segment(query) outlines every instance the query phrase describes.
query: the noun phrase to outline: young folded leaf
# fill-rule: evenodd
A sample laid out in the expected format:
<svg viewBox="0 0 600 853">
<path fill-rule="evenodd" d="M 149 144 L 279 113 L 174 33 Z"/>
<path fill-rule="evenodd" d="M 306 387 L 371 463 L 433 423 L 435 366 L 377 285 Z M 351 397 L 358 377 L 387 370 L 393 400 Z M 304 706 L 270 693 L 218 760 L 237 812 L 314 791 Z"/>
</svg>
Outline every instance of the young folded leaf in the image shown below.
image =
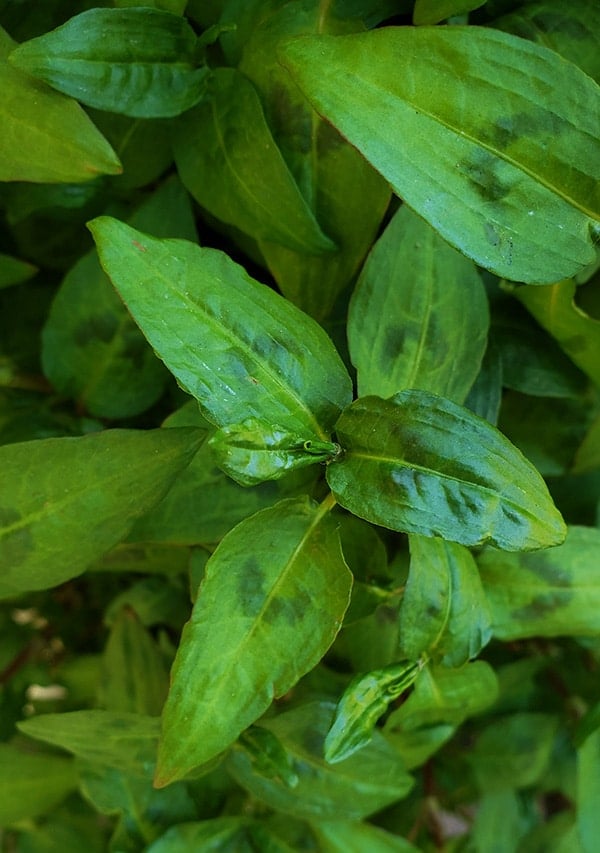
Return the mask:
<svg viewBox="0 0 600 853">
<path fill-rule="evenodd" d="M 97 244 L 101 263 L 152 347 L 183 387 L 198 400 L 205 416 L 219 427 L 241 423 L 251 416 L 271 422 L 293 432 L 327 441 L 337 417 L 353 396 L 350 377 L 329 337 L 317 323 L 270 289 L 256 282 L 224 253 L 181 240 L 156 240 L 110 217 L 99 217 L 89 224 Z"/>
<path fill-rule="evenodd" d="M 256 418 L 251 418 L 241 424 L 224 427 L 215 433 L 208 441 L 219 467 L 240 485 L 251 486 L 269 480 L 278 479 L 289 471 L 317 463 L 331 461 L 341 453 L 341 448 L 337 443 L 308 438 Z"/>
<path fill-rule="evenodd" d="M 174 117 L 196 104 L 203 95 L 208 72 L 206 67 L 197 68 L 197 38 L 189 23 L 182 17 L 161 10 L 143 7 L 122 9 L 94 8 L 77 15 L 55 30 L 24 43 L 10 54 L 9 60 L 17 68 L 42 80 L 61 92 L 77 99 L 88 106 L 141 118 Z"/>
<path fill-rule="evenodd" d="M 330 764 L 342 761 L 364 747 L 372 739 L 375 726 L 378 720 L 386 711 L 390 703 L 413 684 L 421 668 L 421 664 L 404 661 L 379 670 L 373 671 L 356 677 L 350 682 L 337 706 L 334 720 L 325 740 L 325 758 Z"/>
<path fill-rule="evenodd" d="M 595 260 L 593 229 L 600 222 L 600 87 L 581 70 L 552 51 L 505 33 L 484 28 L 456 27 L 389 27 L 358 35 L 302 37 L 286 43 L 280 57 L 318 112 L 329 120 L 391 184 L 400 197 L 433 226 L 450 243 L 480 265 L 508 279 L 535 284 L 551 283 L 574 274 Z"/>
<path fill-rule="evenodd" d="M 336 426 L 337 437 L 345 453 L 327 468 L 327 480 L 338 502 L 359 517 L 394 530 L 440 537 L 469 546 L 489 542 L 507 550 L 531 550 L 558 544 L 565 539 L 566 527 L 539 473 L 498 430 L 466 409 L 432 394 L 408 389 L 386 401 L 377 397 L 362 397 L 344 411 Z"/>
<path fill-rule="evenodd" d="M 352 577 L 342 557 L 336 522 L 329 513 L 332 501 L 319 506 L 307 498 L 284 500 L 242 522 L 223 539 L 208 562 L 191 619 L 185 627 L 172 672 L 171 688 L 163 714 L 163 730 L 155 782 L 159 788 L 186 775 L 193 767 L 204 764 L 229 747 L 246 727 L 265 712 L 274 698 L 285 693 L 322 658 L 338 632 L 349 601 Z"/>
</svg>

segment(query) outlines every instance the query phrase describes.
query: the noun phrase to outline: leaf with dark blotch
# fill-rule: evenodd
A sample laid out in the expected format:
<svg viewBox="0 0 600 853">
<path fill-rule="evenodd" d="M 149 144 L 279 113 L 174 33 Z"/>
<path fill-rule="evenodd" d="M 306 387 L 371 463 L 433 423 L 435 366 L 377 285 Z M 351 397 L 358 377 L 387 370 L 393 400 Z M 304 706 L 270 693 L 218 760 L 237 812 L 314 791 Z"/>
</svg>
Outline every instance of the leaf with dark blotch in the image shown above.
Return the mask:
<svg viewBox="0 0 600 853">
<path fill-rule="evenodd" d="M 218 426 L 240 423 L 251 417 L 268 420 L 287 429 L 326 440 L 341 410 L 351 400 L 351 380 L 330 339 L 319 325 L 273 291 L 255 281 L 224 253 L 180 240 L 156 240 L 110 217 L 100 217 L 88 225 L 96 240 L 102 265 L 150 343 L 184 388 L 198 400 L 205 415 Z"/>
<path fill-rule="evenodd" d="M 438 536 L 468 546 L 489 542 L 507 550 L 530 550 L 558 544 L 564 540 L 566 528 L 539 473 L 499 431 L 467 410 L 445 399 L 420 391 L 405 391 L 388 400 L 372 397 L 361 398 L 345 410 L 336 426 L 337 438 L 344 451 L 339 461 L 332 462 L 327 469 L 327 480 L 338 502 L 360 517 L 390 529 L 429 536 Z"/>
<path fill-rule="evenodd" d="M 124 538 L 136 519 L 161 499 L 182 469 L 190 462 L 204 435 L 193 429 L 175 430 L 110 430 L 75 438 L 52 438 L 7 445 L 0 448 L 0 467 L 3 473 L 0 484 L 0 597 L 12 596 L 24 591 L 50 588 L 83 572 L 88 565 Z"/>
<path fill-rule="evenodd" d="M 88 106 L 141 118 L 174 117 L 196 104 L 203 95 L 208 71 L 206 67 L 196 67 L 197 38 L 192 28 L 183 17 L 152 8 L 113 9 L 92 8 L 74 17 L 57 29 L 22 44 L 10 54 L 9 60 L 16 68 L 42 80 L 62 93 L 72 96 Z"/>
<path fill-rule="evenodd" d="M 449 27 L 389 27 L 358 35 L 306 37 L 290 40 L 279 54 L 312 104 L 388 179 L 397 194 L 454 246 L 482 266 L 510 280 L 546 285 L 576 273 L 595 260 L 594 233 L 600 226 L 600 137 L 598 130 L 600 87 L 585 73 L 550 50 L 501 32 L 485 28 L 453 26 Z"/>
<path fill-rule="evenodd" d="M 185 627 L 172 672 L 171 687 L 163 715 L 163 729 L 155 784 L 160 787 L 184 776 L 193 767 L 204 764 L 229 747 L 239 734 L 268 708 L 274 698 L 285 693 L 319 661 L 336 637 L 349 601 L 352 577 L 342 557 L 335 520 L 329 514 L 329 503 L 319 506 L 307 498 L 286 500 L 243 521 L 224 538 L 208 562 L 190 622 Z"/>
</svg>

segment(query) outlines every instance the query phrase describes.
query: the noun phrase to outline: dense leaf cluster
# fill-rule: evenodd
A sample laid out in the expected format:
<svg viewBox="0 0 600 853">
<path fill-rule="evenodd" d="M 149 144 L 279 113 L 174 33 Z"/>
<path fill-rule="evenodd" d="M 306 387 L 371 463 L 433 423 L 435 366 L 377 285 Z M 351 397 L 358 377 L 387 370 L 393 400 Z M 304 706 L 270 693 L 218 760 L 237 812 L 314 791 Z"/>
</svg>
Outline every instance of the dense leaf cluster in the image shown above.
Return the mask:
<svg viewBox="0 0 600 853">
<path fill-rule="evenodd" d="M 595 0 L 415 0 L 167 0 L 24 4 L 0 2 L 0 844 L 7 853 L 235 851 L 444 851 L 596 853 L 600 783 L 600 299 L 600 10 Z"/>
</svg>

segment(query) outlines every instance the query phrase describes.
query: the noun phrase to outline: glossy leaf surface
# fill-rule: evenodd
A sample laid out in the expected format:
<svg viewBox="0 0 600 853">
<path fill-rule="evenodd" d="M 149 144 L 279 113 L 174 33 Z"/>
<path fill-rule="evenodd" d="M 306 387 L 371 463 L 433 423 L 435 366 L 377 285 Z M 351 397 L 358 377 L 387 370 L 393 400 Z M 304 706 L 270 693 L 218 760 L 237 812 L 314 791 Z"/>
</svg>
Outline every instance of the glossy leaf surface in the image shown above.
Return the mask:
<svg viewBox="0 0 600 853">
<path fill-rule="evenodd" d="M 410 538 L 410 570 L 400 609 L 400 646 L 402 654 L 413 661 L 425 654 L 447 666 L 459 667 L 478 655 L 491 637 L 490 611 L 481 583 L 475 559 L 464 546 L 438 538 L 427 538 L 412 534 Z"/>
<path fill-rule="evenodd" d="M 256 240 L 272 241 L 295 251 L 316 254 L 334 250 L 335 246 L 322 232 L 310 208 L 303 197 L 274 140 L 265 119 L 259 96 L 249 80 L 242 74 L 232 69 L 221 68 L 213 70 L 207 95 L 199 106 L 180 119 L 175 144 L 176 163 L 183 181 L 198 202 L 221 221 L 234 226 Z"/>
<path fill-rule="evenodd" d="M 4 597 L 28 590 L 49 588 L 79 574 L 93 561 L 123 538 L 132 526 L 134 520 L 163 496 L 177 475 L 190 461 L 198 445 L 198 433 L 193 430 L 110 430 L 78 438 L 51 438 L 8 445 L 0 448 L 0 465 L 3 475 L 0 485 L 0 566 L 0 596 Z M 37 489 L 30 489 L 27 473 L 36 471 Z"/>
<path fill-rule="evenodd" d="M 49 89 L 46 85 L 29 77 L 7 63 L 6 58 L 14 44 L 0 27 L 0 118 L 3 129 L 0 139 L 0 181 L 72 182 L 88 181 L 102 174 L 118 174 L 121 170 L 120 161 L 110 145 L 75 101 Z"/>
<path fill-rule="evenodd" d="M 223 427 L 210 437 L 209 444 L 219 467 L 238 483 L 243 486 L 251 486 L 269 480 L 278 479 L 293 470 L 333 459 L 341 452 L 339 445 L 333 442 L 304 441 L 302 436 L 291 432 L 262 420 L 252 418 L 241 424 Z"/>
<path fill-rule="evenodd" d="M 587 75 L 551 51 L 509 35 L 483 28 L 456 27 L 386 28 L 359 35 L 297 39 L 286 45 L 280 56 L 314 106 L 389 180 L 397 194 L 453 245 L 480 265 L 508 279 L 530 283 L 551 283 L 577 272 L 594 260 L 592 229 L 597 229 L 600 218 L 598 105 L 600 89 Z"/>
<path fill-rule="evenodd" d="M 536 554 L 507 554 L 488 548 L 479 555 L 478 562 L 484 587 L 492 612 L 493 633 L 496 637 L 506 640 L 537 636 L 559 636 L 563 635 L 596 636 L 600 630 L 600 581 L 597 567 L 600 554 L 600 532 L 594 528 L 570 527 L 565 543 L 556 548 Z"/>
<path fill-rule="evenodd" d="M 4 829 L 12 824 L 52 811 L 77 785 L 77 774 L 72 759 L 52 754 L 44 753 L 38 754 L 27 752 L 9 743 L 1 743 L 0 748 L 0 823 Z"/>
<path fill-rule="evenodd" d="M 249 755 L 238 746 L 233 749 L 227 762 L 227 767 L 237 781 L 255 797 L 273 808 L 300 818 L 336 819 L 358 820 L 407 795 L 414 781 L 380 733 L 376 733 L 371 743 L 358 753 L 334 766 L 327 764 L 323 756 L 324 740 L 333 718 L 333 708 L 330 704 L 313 702 L 261 722 L 263 726 L 275 734 L 290 755 L 298 777 L 298 783 L 291 789 L 280 779 L 265 776 L 253 764 Z"/>
<path fill-rule="evenodd" d="M 539 474 L 504 436 L 486 422 L 448 400 L 420 391 L 405 391 L 386 401 L 373 396 L 360 399 L 344 411 L 336 426 L 338 440 L 345 454 L 327 467 L 327 480 L 338 502 L 358 516 L 388 528 L 429 536 L 439 536 L 470 547 L 488 541 L 508 550 L 528 550 L 560 543 L 565 535 L 564 522 L 554 506 Z"/>
<path fill-rule="evenodd" d="M 363 268 L 353 294 L 348 317 L 348 335 L 350 354 L 358 373 L 358 391 L 361 396 L 373 394 L 386 398 L 406 388 L 419 388 L 462 403 L 478 373 L 486 346 L 488 322 L 488 309 L 484 288 L 473 263 L 450 247 L 425 221 L 404 205 L 396 214 L 373 248 Z"/>
<path fill-rule="evenodd" d="M 385 712 L 389 704 L 412 685 L 420 670 L 420 665 L 406 661 L 398 664 L 391 665 L 384 670 L 375 671 L 355 677 L 346 689 L 337 707 L 334 720 L 325 740 L 325 759 L 331 763 L 337 763 L 347 758 L 362 748 L 371 741 L 376 723 Z"/>
<path fill-rule="evenodd" d="M 257 283 L 223 253 L 182 241 L 155 240 L 111 218 L 101 217 L 90 224 L 104 268 L 148 340 L 185 389 L 198 399 L 206 416 L 218 426 L 239 423 L 252 416 L 266 419 L 311 438 L 326 438 L 340 411 L 351 400 L 350 378 L 329 338 L 317 324 L 272 291 Z"/>
<path fill-rule="evenodd" d="M 172 673 L 171 688 L 163 716 L 163 736 L 160 748 L 156 784 L 162 787 L 198 765 L 202 765 L 227 748 L 246 727 L 255 721 L 269 706 L 274 697 L 282 695 L 321 659 L 339 630 L 350 596 L 351 576 L 342 558 L 336 524 L 328 513 L 327 505 L 319 506 L 305 498 L 284 501 L 247 519 L 231 531 L 222 541 L 208 563 L 190 623 L 185 628 Z M 234 703 L 225 702 L 232 695 L 236 697 Z M 213 724 L 218 712 L 219 726 Z"/>
<path fill-rule="evenodd" d="M 72 18 L 56 30 L 22 44 L 10 54 L 10 62 L 17 68 L 42 80 L 64 94 L 69 95 L 92 107 L 142 118 L 175 116 L 197 103 L 204 91 L 208 69 L 196 67 L 196 37 L 191 27 L 182 17 L 155 9 L 138 7 L 130 9 L 90 9 Z"/>
</svg>

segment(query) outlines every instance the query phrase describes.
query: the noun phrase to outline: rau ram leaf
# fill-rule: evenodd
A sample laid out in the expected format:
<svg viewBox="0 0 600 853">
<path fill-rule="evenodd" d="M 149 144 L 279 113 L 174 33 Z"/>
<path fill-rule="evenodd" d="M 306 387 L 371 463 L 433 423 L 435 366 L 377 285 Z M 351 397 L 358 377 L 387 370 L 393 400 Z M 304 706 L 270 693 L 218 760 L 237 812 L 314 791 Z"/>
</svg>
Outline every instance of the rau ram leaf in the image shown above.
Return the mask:
<svg viewBox="0 0 600 853">
<path fill-rule="evenodd" d="M 344 451 L 339 461 L 332 462 L 327 469 L 327 480 L 338 502 L 359 517 L 391 529 L 429 536 L 438 536 L 469 546 L 489 542 L 507 550 L 530 550 L 558 544 L 564 540 L 566 528 L 539 473 L 498 430 L 466 409 L 434 395 L 419 391 L 404 391 L 388 400 L 372 397 L 361 398 L 344 411 L 336 426 L 338 440 Z"/>
<path fill-rule="evenodd" d="M 208 68 L 196 68 L 197 40 L 195 33 L 184 18 L 160 10 L 148 8 L 114 9 L 94 8 L 77 15 L 56 30 L 22 44 L 9 57 L 10 62 L 20 70 L 39 78 L 59 91 L 78 99 L 87 106 L 140 118 L 174 117 L 197 103 L 203 94 Z"/>
<path fill-rule="evenodd" d="M 229 747 L 239 734 L 269 708 L 272 699 L 285 693 L 319 661 L 336 637 L 349 601 L 352 577 L 342 557 L 336 522 L 329 514 L 329 503 L 318 506 L 307 498 L 285 500 L 243 521 L 224 538 L 209 561 L 190 622 L 185 626 L 172 673 L 172 685 L 163 714 L 163 729 L 155 783 L 159 788 L 185 775 L 193 767 L 204 764 Z"/>
<path fill-rule="evenodd" d="M 199 445 L 203 433 L 193 429 L 163 430 L 110 430 L 76 438 L 52 438 L 0 446 L 0 597 L 16 595 L 24 591 L 50 588 L 81 573 L 92 562 L 125 537 L 136 519 L 161 499 L 182 469 L 189 463 Z"/>
<path fill-rule="evenodd" d="M 184 388 L 198 400 L 205 416 L 218 426 L 238 424 L 251 417 L 269 421 L 304 436 L 304 440 L 327 439 L 338 415 L 351 398 L 351 380 L 330 339 L 319 325 L 273 291 L 250 278 L 245 271 L 223 253 L 181 240 L 157 240 L 109 217 L 99 217 L 88 226 L 96 239 L 101 263 L 152 347 Z"/>
<path fill-rule="evenodd" d="M 305 37 L 288 42 L 280 57 L 313 105 L 384 175 L 401 198 L 430 223 L 450 243 L 484 267 L 508 279 L 535 284 L 551 283 L 572 275 L 594 261 L 594 237 L 600 227 L 600 87 L 582 71 L 552 51 L 510 35 L 484 28 L 456 27 L 389 27 L 358 35 Z"/>
</svg>

